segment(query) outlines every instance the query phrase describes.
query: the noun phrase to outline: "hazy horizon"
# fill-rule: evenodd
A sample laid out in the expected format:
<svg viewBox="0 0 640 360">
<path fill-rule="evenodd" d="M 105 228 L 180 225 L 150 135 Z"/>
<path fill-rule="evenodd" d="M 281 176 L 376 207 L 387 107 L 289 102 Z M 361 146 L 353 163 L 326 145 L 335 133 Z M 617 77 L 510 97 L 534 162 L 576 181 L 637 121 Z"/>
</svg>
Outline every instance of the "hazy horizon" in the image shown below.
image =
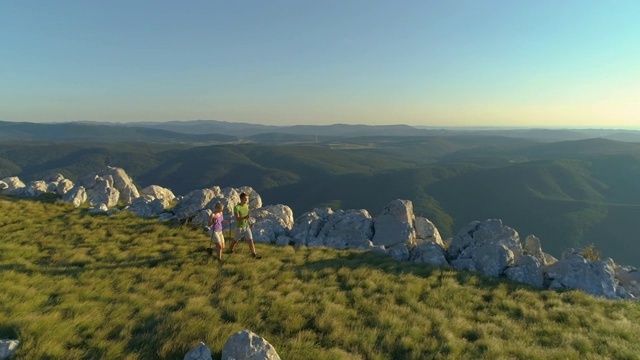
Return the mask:
<svg viewBox="0 0 640 360">
<path fill-rule="evenodd" d="M 449 125 L 444 125 L 440 126 L 436 125 L 405 124 L 401 123 L 375 124 L 353 123 L 348 124 L 342 123 L 310 124 L 290 124 L 286 125 L 270 124 L 261 124 L 253 122 L 236 122 L 223 120 L 205 119 L 179 120 L 171 120 L 157 121 L 153 120 L 136 122 L 138 121 L 125 122 L 111 121 L 83 120 L 63 121 L 36 122 L 22 121 L 15 121 L 0 119 L 0 121 L 22 123 L 58 124 L 71 123 L 92 123 L 101 124 L 105 123 L 118 125 L 135 124 L 171 123 L 182 122 L 217 121 L 229 123 L 246 124 L 261 126 L 288 127 L 291 126 L 320 126 L 343 125 L 351 125 L 356 126 L 360 125 L 375 126 L 409 126 L 422 129 L 461 129 L 492 130 L 494 129 L 507 130 L 547 129 L 552 130 L 625 130 L 640 131 L 640 126 L 621 127 L 593 126 L 522 126 L 496 125 L 492 126 L 488 125 L 461 125 L 457 126 Z"/>
<path fill-rule="evenodd" d="M 3 45 L 0 68 L 9 70 L 0 73 L 0 120 L 28 122 L 100 121 L 105 122 L 183 121 L 195 118 L 268 125 L 389 124 L 440 127 L 592 128 L 640 130 L 640 21 L 640 2 L 528 1 L 364 1 L 227 1 L 153 2 L 141 0 L 100 2 L 32 0 L 3 2 L 0 18 L 0 41 Z"/>
</svg>

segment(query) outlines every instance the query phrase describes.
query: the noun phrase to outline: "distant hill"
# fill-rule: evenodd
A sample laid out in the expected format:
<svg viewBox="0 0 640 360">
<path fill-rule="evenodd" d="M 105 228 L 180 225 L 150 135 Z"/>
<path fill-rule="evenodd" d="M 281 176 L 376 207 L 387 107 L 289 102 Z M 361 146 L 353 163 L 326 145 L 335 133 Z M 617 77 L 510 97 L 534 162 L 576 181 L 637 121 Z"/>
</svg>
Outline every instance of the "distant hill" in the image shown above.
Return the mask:
<svg viewBox="0 0 640 360">
<path fill-rule="evenodd" d="M 516 138 L 545 143 L 599 138 L 629 142 L 640 142 L 640 131 L 628 130 L 582 129 L 529 129 L 485 128 L 481 129 L 460 127 L 437 128 L 402 125 L 358 125 L 344 124 L 277 126 L 209 120 L 195 120 L 191 121 L 147 122 L 118 123 L 114 122 L 72 122 L 47 124 L 4 122 L 0 121 L 0 142 L 13 141 L 47 141 L 130 142 L 134 141 L 208 143 L 236 141 L 240 140 L 273 143 L 327 141 L 335 139 L 371 137 L 463 137 L 472 138 L 487 137 Z"/>
<path fill-rule="evenodd" d="M 119 126 L 84 123 L 24 123 L 4 122 L 0 121 L 0 142 L 17 141 L 62 142 L 107 142 L 111 143 L 130 142 L 177 143 L 204 143 L 237 141 L 237 137 L 213 133 L 197 134 L 187 134 L 158 129 L 139 127 Z"/>
<path fill-rule="evenodd" d="M 123 124 L 125 126 L 130 126 L 154 128 L 193 134 L 202 133 L 218 133 L 231 135 L 241 137 L 249 137 L 261 134 L 280 134 L 317 136 L 342 137 L 387 135 L 398 136 L 414 136 L 418 134 L 428 135 L 430 131 L 424 130 L 420 130 L 407 125 L 351 125 L 347 124 L 315 125 L 272 126 L 244 123 L 234 123 L 222 121 L 210 120 L 197 120 L 193 121 L 155 122 L 138 122 Z"/>
</svg>

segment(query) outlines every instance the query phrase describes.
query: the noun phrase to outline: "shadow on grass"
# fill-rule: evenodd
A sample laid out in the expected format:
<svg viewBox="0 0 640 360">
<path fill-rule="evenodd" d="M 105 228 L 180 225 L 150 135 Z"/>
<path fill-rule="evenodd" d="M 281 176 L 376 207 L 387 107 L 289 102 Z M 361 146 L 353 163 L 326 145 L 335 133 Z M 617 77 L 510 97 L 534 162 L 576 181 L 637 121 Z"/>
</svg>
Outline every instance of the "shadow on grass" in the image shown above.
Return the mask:
<svg viewBox="0 0 640 360">
<path fill-rule="evenodd" d="M 5 324 L 0 324 L 0 339 L 19 339 L 18 335 L 17 326 L 13 326 Z"/>
<path fill-rule="evenodd" d="M 394 275 L 409 274 L 424 277 L 430 277 L 435 273 L 439 273 L 440 269 L 435 267 L 409 262 L 403 262 L 397 261 L 386 255 L 378 254 L 371 252 L 363 252 L 361 253 L 348 253 L 344 255 L 339 255 L 333 258 L 329 259 L 307 262 L 297 268 L 301 271 L 306 270 L 312 270 L 317 271 L 329 268 L 338 269 L 342 268 L 353 269 L 359 269 L 366 268 L 379 271 Z"/>
<path fill-rule="evenodd" d="M 343 268 L 355 270 L 358 269 L 370 269 L 373 271 L 381 271 L 391 275 L 411 275 L 423 278 L 433 278 L 434 282 L 434 286 L 442 286 L 447 279 L 451 279 L 460 285 L 467 286 L 472 286 L 485 289 L 493 289 L 499 286 L 507 286 L 507 292 L 511 292 L 519 289 L 526 288 L 532 290 L 540 290 L 530 286 L 512 281 L 504 277 L 493 278 L 476 272 L 464 271 L 460 271 L 453 268 L 438 267 L 430 265 L 404 261 L 397 261 L 387 255 L 372 253 L 374 252 L 363 252 L 361 253 L 350 253 L 334 258 L 304 263 L 306 264 L 297 267 L 297 274 L 303 277 L 302 273 L 309 270 L 316 271 L 327 269 L 333 269 L 336 271 Z"/>
<path fill-rule="evenodd" d="M 37 274 L 56 275 L 68 275 L 72 276 L 86 271 L 107 270 L 111 270 L 129 268 L 153 268 L 162 263 L 169 263 L 174 262 L 177 264 L 182 262 L 182 260 L 178 261 L 177 255 L 166 253 L 160 258 L 152 258 L 128 261 L 116 262 L 111 262 L 107 264 L 102 264 L 98 262 L 91 263 L 83 262 L 62 263 L 58 262 L 54 265 L 38 264 L 37 266 L 29 267 L 23 264 L 4 264 L 0 265 L 0 272 L 7 271 L 14 271 L 29 275 Z"/>
<path fill-rule="evenodd" d="M 10 194 L 6 194 L 0 191 L 0 200 L 11 202 L 29 201 L 45 203 L 54 203 L 61 198 L 58 194 L 46 193 L 36 197 L 27 197 L 16 195 Z"/>
<path fill-rule="evenodd" d="M 159 350 L 163 348 L 167 341 L 170 341 L 176 337 L 175 333 L 176 329 L 171 319 L 171 313 L 185 307 L 185 302 L 181 301 L 173 308 L 167 308 L 166 313 L 141 318 L 133 328 L 130 335 L 130 339 L 125 346 L 125 353 L 135 353 L 142 359 L 181 359 L 193 348 L 194 344 L 186 343 L 173 346 L 161 355 Z M 221 358 L 221 353 L 212 353 L 213 359 Z"/>
</svg>

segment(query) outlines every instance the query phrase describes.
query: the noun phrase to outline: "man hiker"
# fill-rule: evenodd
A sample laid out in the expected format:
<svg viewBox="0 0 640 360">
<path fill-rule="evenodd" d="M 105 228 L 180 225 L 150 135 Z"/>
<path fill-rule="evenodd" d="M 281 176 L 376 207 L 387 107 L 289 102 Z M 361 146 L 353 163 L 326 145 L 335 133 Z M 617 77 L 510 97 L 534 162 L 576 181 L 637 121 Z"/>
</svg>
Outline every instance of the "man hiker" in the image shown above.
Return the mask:
<svg viewBox="0 0 640 360">
<path fill-rule="evenodd" d="M 251 230 L 252 226 L 249 222 L 250 217 L 249 215 L 248 196 L 244 192 L 240 194 L 240 203 L 234 206 L 233 210 L 236 226 L 234 239 L 229 247 L 229 253 L 233 253 L 235 247 L 237 243 L 241 238 L 245 238 L 247 240 L 253 257 L 257 259 L 262 258 L 256 252 Z"/>
</svg>

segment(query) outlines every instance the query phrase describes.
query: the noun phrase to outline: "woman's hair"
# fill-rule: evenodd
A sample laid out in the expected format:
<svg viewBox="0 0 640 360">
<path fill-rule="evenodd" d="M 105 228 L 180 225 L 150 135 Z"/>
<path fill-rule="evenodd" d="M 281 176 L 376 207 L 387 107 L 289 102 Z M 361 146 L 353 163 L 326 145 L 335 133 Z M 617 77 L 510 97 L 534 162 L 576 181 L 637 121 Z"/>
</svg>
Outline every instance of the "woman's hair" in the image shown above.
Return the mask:
<svg viewBox="0 0 640 360">
<path fill-rule="evenodd" d="M 223 210 L 224 206 L 221 202 L 217 202 L 214 207 L 215 212 L 216 211 L 220 211 Z"/>
</svg>

